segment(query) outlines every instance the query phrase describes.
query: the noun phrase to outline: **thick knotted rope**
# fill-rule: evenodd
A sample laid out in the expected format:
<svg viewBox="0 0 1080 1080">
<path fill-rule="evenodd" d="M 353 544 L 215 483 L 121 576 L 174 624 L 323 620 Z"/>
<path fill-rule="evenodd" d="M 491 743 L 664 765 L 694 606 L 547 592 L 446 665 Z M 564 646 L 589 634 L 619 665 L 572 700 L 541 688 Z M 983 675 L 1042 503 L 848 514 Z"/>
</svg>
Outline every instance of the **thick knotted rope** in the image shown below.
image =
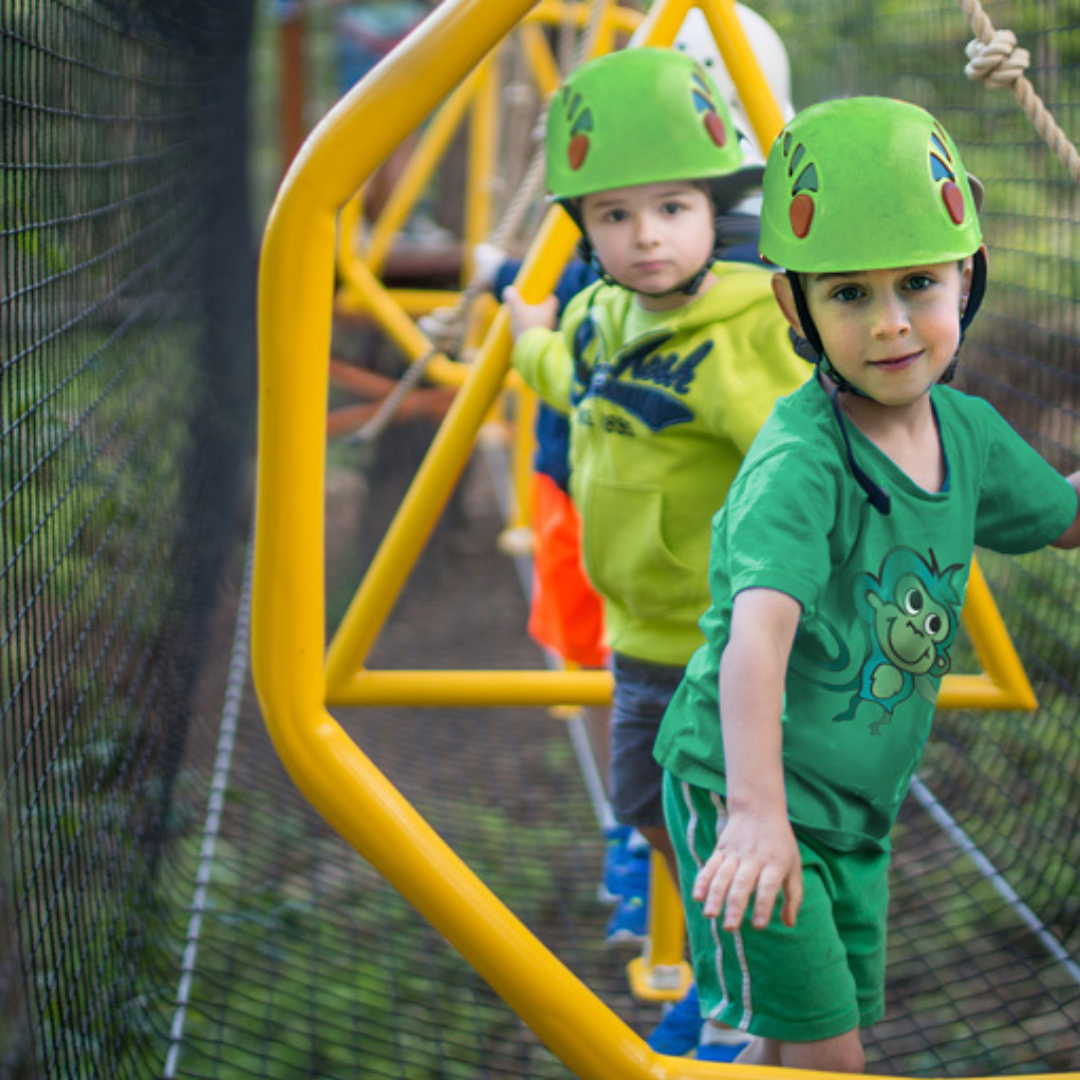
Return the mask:
<svg viewBox="0 0 1080 1080">
<path fill-rule="evenodd" d="M 964 69 L 968 79 L 984 81 L 992 89 L 1008 87 L 1036 130 L 1066 168 L 1075 183 L 1080 184 L 1080 155 L 1071 141 L 1057 124 L 1024 74 L 1030 63 L 1030 52 L 1018 46 L 1016 35 L 1012 31 L 996 31 L 977 0 L 959 0 L 977 38 L 965 47 L 969 62 Z"/>
</svg>

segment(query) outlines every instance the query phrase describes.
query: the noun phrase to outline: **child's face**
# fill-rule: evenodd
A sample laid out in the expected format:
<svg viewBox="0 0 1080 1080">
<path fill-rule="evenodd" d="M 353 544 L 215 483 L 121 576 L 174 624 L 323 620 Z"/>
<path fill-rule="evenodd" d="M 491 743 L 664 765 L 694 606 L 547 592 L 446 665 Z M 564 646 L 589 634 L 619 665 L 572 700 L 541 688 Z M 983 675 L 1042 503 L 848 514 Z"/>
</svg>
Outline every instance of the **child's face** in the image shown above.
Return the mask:
<svg viewBox="0 0 1080 1080">
<path fill-rule="evenodd" d="M 639 293 L 642 306 L 649 310 L 667 310 L 685 304 L 688 298 L 680 292 L 665 296 L 646 295 L 666 292 L 693 277 L 706 262 L 713 248 L 715 227 L 711 200 L 704 190 L 693 183 L 680 181 L 639 185 L 591 194 L 583 197 L 581 213 L 585 231 L 602 266 L 619 283 Z"/>
<path fill-rule="evenodd" d="M 960 319 L 970 285 L 971 259 L 962 265 L 956 261 L 913 267 L 834 274 L 807 274 L 802 277 L 807 302 L 829 360 L 841 376 L 874 401 L 887 406 L 907 406 L 925 396 L 950 365 L 959 345 Z"/>
</svg>

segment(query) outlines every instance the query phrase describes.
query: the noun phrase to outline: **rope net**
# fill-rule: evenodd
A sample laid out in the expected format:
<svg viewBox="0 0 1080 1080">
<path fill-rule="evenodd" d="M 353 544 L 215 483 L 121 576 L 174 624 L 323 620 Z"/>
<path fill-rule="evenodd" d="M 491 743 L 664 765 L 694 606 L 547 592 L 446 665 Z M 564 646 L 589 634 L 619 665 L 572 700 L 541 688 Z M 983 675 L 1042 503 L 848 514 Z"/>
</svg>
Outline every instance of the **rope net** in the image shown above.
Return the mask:
<svg viewBox="0 0 1080 1080">
<path fill-rule="evenodd" d="M 178 5 L 158 0 L 0 0 L 0 159 L 3 171 L 0 390 L 0 514 L 3 526 L 0 751 L 0 1080 L 49 1078 L 565 1077 L 566 1071 L 484 984 L 299 797 L 271 747 L 246 676 L 245 546 L 253 359 L 251 242 L 244 185 L 250 0 Z M 886 1019 L 869 1033 L 870 1070 L 928 1077 L 1080 1070 L 1080 738 L 1077 734 L 1080 572 L 1074 555 L 1050 552 L 1014 560 L 980 558 L 1042 706 L 1036 714 L 942 713 L 898 832 Z M 940 116 L 985 184 L 992 285 L 966 347 L 958 384 L 989 399 L 1062 471 L 1077 469 L 1076 188 L 1014 101 L 962 77 L 971 30 L 957 4 L 943 1 L 764 0 L 754 5 L 793 47 L 796 105 L 835 94 L 888 93 L 920 102 Z M 369 756 L 528 925 L 637 1031 L 648 1032 L 660 1008 L 631 998 L 624 969 L 634 951 L 602 944 L 609 910 L 596 899 L 604 846 L 565 726 L 541 710 L 365 710 L 338 716 Z M 526 667 L 544 662 L 524 633 L 526 605 L 513 564 L 496 550 L 503 523 L 486 455 L 476 454 L 372 656 L 372 667 Z M 329 620 L 339 619 L 432 434 L 428 420 L 397 421 L 374 444 L 331 446 L 327 482 Z M 1032 55 L 1026 74 L 1065 132 L 1080 132 L 1080 12 L 1073 3 L 984 3 L 994 27 L 1011 29 Z M 271 96 L 273 28 L 262 8 L 252 69 L 256 104 Z M 394 358 L 370 330 L 350 329 L 356 354 Z"/>
</svg>

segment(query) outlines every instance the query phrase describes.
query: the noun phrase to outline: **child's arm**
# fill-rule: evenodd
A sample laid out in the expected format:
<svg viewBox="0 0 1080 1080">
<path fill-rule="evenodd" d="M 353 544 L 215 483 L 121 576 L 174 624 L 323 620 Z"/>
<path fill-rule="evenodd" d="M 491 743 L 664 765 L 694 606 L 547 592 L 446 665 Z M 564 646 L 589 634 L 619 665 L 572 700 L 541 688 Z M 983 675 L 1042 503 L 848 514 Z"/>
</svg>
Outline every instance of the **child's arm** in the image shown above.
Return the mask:
<svg viewBox="0 0 1080 1080">
<path fill-rule="evenodd" d="M 561 413 L 567 413 L 571 410 L 570 400 L 575 366 L 566 346 L 564 334 L 554 328 L 556 323 L 556 298 L 550 297 L 539 305 L 525 304 L 516 289 L 509 287 L 504 292 L 504 298 L 510 311 L 515 340 L 510 362 L 526 384 L 547 404 Z"/>
<path fill-rule="evenodd" d="M 1072 549 L 1080 546 L 1080 506 L 1072 523 L 1060 537 L 1052 543 L 1055 548 Z M 1080 471 L 1068 477 L 1069 482 L 1080 496 Z"/>
<path fill-rule="evenodd" d="M 704 904 L 705 916 L 716 918 L 723 912 L 725 929 L 739 929 L 753 897 L 752 924 L 759 928 L 768 924 L 781 888 L 783 892 L 782 920 L 793 926 L 802 900 L 801 858 L 787 814 L 783 769 L 781 719 L 787 665 L 801 611 L 799 603 L 782 592 L 759 588 L 742 591 L 735 598 L 729 642 L 722 657 L 720 672 L 720 710 L 723 720 L 728 817 L 713 853 L 694 881 L 693 897 Z"/>
<path fill-rule="evenodd" d="M 515 341 L 528 330 L 538 327 L 551 330 L 556 328 L 558 313 L 558 300 L 553 294 L 538 304 L 529 304 L 524 301 L 515 287 L 509 285 L 503 292 L 503 301 L 509 310 L 511 319 L 511 328 Z"/>
</svg>

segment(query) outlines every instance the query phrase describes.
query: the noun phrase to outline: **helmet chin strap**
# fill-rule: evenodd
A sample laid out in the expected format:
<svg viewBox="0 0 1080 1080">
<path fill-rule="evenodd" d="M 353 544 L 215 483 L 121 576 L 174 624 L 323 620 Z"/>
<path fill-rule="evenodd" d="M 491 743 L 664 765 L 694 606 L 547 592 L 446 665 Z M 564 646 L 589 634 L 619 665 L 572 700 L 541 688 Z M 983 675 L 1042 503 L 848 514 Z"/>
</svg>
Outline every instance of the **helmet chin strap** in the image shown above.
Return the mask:
<svg viewBox="0 0 1080 1080">
<path fill-rule="evenodd" d="M 839 374 L 828 360 L 816 326 L 810 314 L 808 305 L 797 274 L 791 271 L 787 271 L 800 324 L 806 340 L 816 357 L 815 362 L 818 372 L 827 376 L 835 384 L 830 392 L 823 383 L 819 383 L 828 396 L 844 445 L 846 455 L 852 476 L 865 493 L 870 506 L 885 517 L 891 513 L 891 499 L 888 493 L 863 470 L 856 459 L 839 399 L 839 394 L 844 392 L 863 397 L 868 397 Z"/>
<path fill-rule="evenodd" d="M 819 371 L 828 376 L 839 392 L 848 392 L 860 396 L 867 396 L 836 371 L 826 355 L 818 330 L 810 313 L 808 304 L 797 273 L 787 270 L 786 275 L 791 287 L 794 302 L 804 336 L 816 356 L 816 363 Z"/>
<path fill-rule="evenodd" d="M 955 355 L 939 381 L 947 385 L 953 380 L 959 360 L 959 353 L 966 331 L 980 307 L 985 295 L 987 279 L 987 261 L 985 247 L 980 247 L 973 257 L 971 282 L 966 303 L 960 320 L 960 338 Z"/>
</svg>

